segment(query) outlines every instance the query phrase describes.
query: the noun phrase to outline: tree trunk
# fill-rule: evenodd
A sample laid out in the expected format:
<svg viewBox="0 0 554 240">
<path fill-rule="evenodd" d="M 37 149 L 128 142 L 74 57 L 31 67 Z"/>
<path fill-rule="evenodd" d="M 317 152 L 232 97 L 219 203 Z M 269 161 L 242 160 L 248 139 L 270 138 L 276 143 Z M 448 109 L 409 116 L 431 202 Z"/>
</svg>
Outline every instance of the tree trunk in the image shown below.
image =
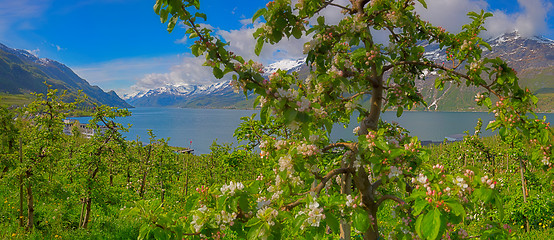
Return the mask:
<svg viewBox="0 0 554 240">
<path fill-rule="evenodd" d="M 360 127 L 360 134 L 367 134 L 369 130 L 376 130 L 378 126 L 379 119 L 382 107 L 383 95 L 384 88 L 382 82 L 382 76 L 375 76 L 373 80 L 372 79 L 373 85 L 372 95 L 370 101 L 371 106 L 370 107 L 370 113 L 363 120 Z"/>
<path fill-rule="evenodd" d="M 188 162 L 185 157 L 185 170 L 186 168 L 185 172 L 186 176 L 185 174 L 185 196 L 188 196 L 188 189 L 189 175 Z"/>
<path fill-rule="evenodd" d="M 146 165 L 145 168 L 146 168 L 143 173 L 142 181 L 141 182 L 141 186 L 139 194 L 140 198 L 144 198 L 144 192 L 146 181 L 146 179 L 148 172 L 149 167 L 148 166 L 151 153 L 152 146 L 150 145 L 149 144 L 149 148 L 147 157 L 144 165 Z"/>
<path fill-rule="evenodd" d="M 523 161 L 520 157 L 519 161 L 520 171 L 520 175 L 522 187 L 522 191 L 524 203 L 527 203 L 526 183 L 524 176 L 525 167 L 524 166 Z M 527 217 L 525 216 L 524 215 L 525 219 L 526 231 L 529 232 L 530 230 L 529 222 Z"/>
<path fill-rule="evenodd" d="M 80 216 L 79 222 L 79 226 L 80 228 L 83 224 L 83 221 L 85 209 L 85 198 L 82 198 L 81 201 L 82 206 Z"/>
<path fill-rule="evenodd" d="M 87 197 L 84 202 L 85 212 L 83 220 L 81 227 L 84 229 L 85 229 L 88 227 L 88 223 L 90 219 L 91 207 L 91 197 Z"/>
<path fill-rule="evenodd" d="M 375 204 L 371 204 L 366 210 L 369 216 L 370 216 L 371 224 L 364 234 L 364 240 L 375 240 L 380 239 L 378 229 L 378 224 L 376 216 L 377 216 L 377 212 L 378 208 Z"/>
<path fill-rule="evenodd" d="M 341 178 L 341 194 L 348 195 L 352 194 L 351 193 L 351 189 L 352 175 L 349 173 L 345 173 Z M 350 240 L 351 238 L 351 227 L 350 223 L 344 220 L 340 220 L 340 240 Z M 350 165 L 349 161 L 349 157 L 352 152 L 348 151 L 345 155 L 345 156 L 341 164 L 341 168 L 344 168 L 349 166 Z"/>
<path fill-rule="evenodd" d="M 27 224 L 26 229 L 29 230 L 33 228 L 34 224 L 34 201 L 31 182 L 29 181 L 27 185 Z M 26 172 L 26 178 L 30 180 L 32 173 L 30 169 L 29 168 Z"/>
</svg>

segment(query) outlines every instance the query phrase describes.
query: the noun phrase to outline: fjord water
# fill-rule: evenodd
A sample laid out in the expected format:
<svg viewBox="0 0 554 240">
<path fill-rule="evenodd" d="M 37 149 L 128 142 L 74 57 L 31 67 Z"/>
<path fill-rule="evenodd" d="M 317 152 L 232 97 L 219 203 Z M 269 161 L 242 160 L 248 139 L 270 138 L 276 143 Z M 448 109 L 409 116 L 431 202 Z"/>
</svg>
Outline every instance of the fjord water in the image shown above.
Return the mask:
<svg viewBox="0 0 554 240">
<path fill-rule="evenodd" d="M 134 140 L 138 138 L 144 142 L 148 142 L 147 129 L 152 129 L 157 138 L 170 138 L 169 144 L 172 146 L 191 147 L 197 155 L 209 153 L 211 145 L 215 139 L 219 143 L 231 143 L 236 146 L 237 142 L 233 135 L 235 129 L 239 126 L 241 117 L 250 116 L 260 110 L 199 109 L 167 108 L 131 108 L 132 116 L 116 120 L 124 125 L 133 124 L 129 131 L 123 134 L 127 140 Z M 489 136 L 495 133 L 484 130 L 489 121 L 493 119 L 493 115 L 480 112 L 404 112 L 400 118 L 396 118 L 396 112 L 384 112 L 381 118 L 388 122 L 396 122 L 411 132 L 411 136 L 418 136 L 420 140 L 443 141 L 445 137 L 457 134 L 462 134 L 467 131 L 472 134 L 478 118 L 483 120 L 483 136 Z M 352 141 L 355 137 L 352 131 L 356 124 L 356 114 L 352 120 L 350 126 L 345 128 L 341 125 L 335 125 L 332 136 L 333 140 L 343 139 Z M 540 116 L 546 115 L 550 123 L 554 118 L 554 114 L 540 114 Z M 88 121 L 88 118 L 75 118 L 84 123 Z"/>
</svg>

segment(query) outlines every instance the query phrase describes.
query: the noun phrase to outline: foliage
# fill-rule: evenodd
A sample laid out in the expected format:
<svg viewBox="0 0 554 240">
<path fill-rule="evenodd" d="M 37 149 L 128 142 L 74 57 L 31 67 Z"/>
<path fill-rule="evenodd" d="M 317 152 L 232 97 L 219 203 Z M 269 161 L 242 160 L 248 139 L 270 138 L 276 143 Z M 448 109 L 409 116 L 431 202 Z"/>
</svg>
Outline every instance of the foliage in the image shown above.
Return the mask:
<svg viewBox="0 0 554 240">
<path fill-rule="evenodd" d="M 470 167 L 448 169 L 441 163 L 431 164 L 430 152 L 422 148 L 417 138 L 409 136 L 401 128 L 380 121 L 380 113 L 387 109 L 395 109 L 398 116 L 420 104 L 427 105 L 415 85 L 415 80 L 427 72 L 436 71 L 441 75 L 435 82 L 435 88 L 443 88 L 447 82 L 482 88 L 483 93 L 477 95 L 475 101 L 495 113 L 496 120 L 489 123 L 487 129 L 498 130 L 502 142 L 510 143 L 509 154 L 520 152 L 524 144 L 530 141 L 530 158 L 519 157 L 519 170 L 523 173 L 527 164 L 550 166 L 552 131 L 545 122 L 532 113 L 538 100 L 528 89 L 519 88 L 517 74 L 503 60 L 482 58 L 483 49 L 491 47 L 478 36 L 489 13 L 467 13 L 472 22 L 463 26 L 460 33 L 453 34 L 422 20 L 414 11 L 415 0 L 382 1 L 355 0 L 344 6 L 331 1 L 305 0 L 295 4 L 284 0 L 271 1 L 254 15 L 253 21 L 261 17 L 266 23 L 253 33 L 257 41 L 255 52 L 259 54 L 264 44 L 274 44 L 286 38 L 307 36 L 314 39 L 303 46 L 311 71 L 307 79 L 299 79 L 297 74 L 278 71 L 265 79 L 261 64 L 245 59 L 226 50 L 227 44 L 198 23 L 208 17 L 200 11 L 200 2 L 196 0 L 169 1 L 158 0 L 153 8 L 170 31 L 181 21 L 187 29 L 188 38 L 196 40 L 190 49 L 195 56 L 206 56 L 206 65 L 211 66 L 216 79 L 231 73 L 234 87 L 246 93 L 253 91 L 261 96 L 256 100 L 261 105 L 260 122 L 248 117 L 235 134 L 239 139 L 251 141 L 250 149 L 258 145 L 265 162 L 274 169 L 263 181 L 235 182 L 202 192 L 190 210 L 191 218 L 176 220 L 183 229 L 173 229 L 163 224 L 152 231 L 165 230 L 179 239 L 182 235 L 217 237 L 219 231 L 231 229 L 247 239 L 268 238 L 324 238 L 332 236 L 348 239 L 355 234 L 367 239 L 378 239 L 384 234 L 401 239 L 436 239 L 444 237 L 468 238 L 466 216 L 478 207 L 497 214 L 471 233 L 489 239 L 508 238 L 508 231 L 499 224 L 504 220 L 503 198 L 498 190 L 496 178 L 485 171 Z M 358 113 L 360 126 L 353 131 L 358 137 L 356 142 L 330 142 L 330 134 L 335 123 L 348 123 L 351 115 Z M 404 220 L 391 227 L 387 234 L 379 226 L 380 210 L 389 202 L 395 205 L 395 213 Z M 440 65 L 425 58 L 422 43 L 437 43 L 448 52 L 448 63 Z M 337 23 L 330 23 L 318 13 L 327 8 L 339 8 L 345 16 Z M 473 141 L 467 140 L 475 152 L 482 152 L 490 161 L 493 151 L 477 141 L 477 132 Z M 373 41 L 373 30 L 383 30 L 389 33 L 388 45 Z M 369 108 L 358 104 L 364 96 L 371 96 Z M 425 1 L 419 0 L 420 4 L 426 7 Z"/>
</svg>

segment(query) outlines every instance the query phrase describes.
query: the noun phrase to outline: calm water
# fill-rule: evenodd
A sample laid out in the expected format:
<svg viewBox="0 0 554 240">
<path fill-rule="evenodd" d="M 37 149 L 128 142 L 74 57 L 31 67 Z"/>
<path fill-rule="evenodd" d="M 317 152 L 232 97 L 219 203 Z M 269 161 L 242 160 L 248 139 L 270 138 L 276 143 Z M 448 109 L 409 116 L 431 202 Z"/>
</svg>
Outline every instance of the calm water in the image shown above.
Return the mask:
<svg viewBox="0 0 554 240">
<path fill-rule="evenodd" d="M 129 140 L 139 139 L 144 142 L 148 141 L 147 129 L 152 129 L 157 138 L 170 138 L 169 144 L 173 146 L 190 147 L 194 149 L 196 155 L 210 153 L 209 147 L 215 139 L 219 143 L 237 143 L 232 134 L 241 122 L 240 118 L 244 116 L 250 116 L 259 110 L 195 109 L 166 108 L 133 108 L 131 117 L 117 119 L 124 124 L 132 124 L 131 130 L 123 135 Z M 420 140 L 442 141 L 446 136 L 461 134 L 465 131 L 473 132 L 478 118 L 482 119 L 485 126 L 494 116 L 486 113 L 460 112 L 404 112 L 401 118 L 397 118 L 395 112 L 385 112 L 381 117 L 388 122 L 397 122 L 411 132 L 412 136 L 418 136 Z M 344 128 L 338 125 L 334 126 L 332 138 L 337 139 L 354 139 L 352 130 L 356 125 L 352 123 L 350 127 Z M 549 120 L 554 119 L 554 114 L 545 114 Z M 77 118 L 82 122 L 87 122 L 88 118 Z M 492 135 L 492 132 L 484 132 L 484 135 Z M 357 122 L 354 116 L 353 123 Z"/>
</svg>

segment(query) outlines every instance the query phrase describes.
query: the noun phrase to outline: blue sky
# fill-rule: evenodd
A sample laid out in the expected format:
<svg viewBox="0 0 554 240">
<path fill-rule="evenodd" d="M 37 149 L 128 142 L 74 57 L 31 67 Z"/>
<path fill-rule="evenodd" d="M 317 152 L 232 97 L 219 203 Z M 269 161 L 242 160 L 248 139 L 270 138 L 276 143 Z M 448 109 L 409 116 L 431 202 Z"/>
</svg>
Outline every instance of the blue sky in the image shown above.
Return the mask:
<svg viewBox="0 0 554 240">
<path fill-rule="evenodd" d="M 191 43 L 184 37 L 184 29 L 178 28 L 170 35 L 151 8 L 156 0 L 0 0 L 0 42 L 10 47 L 29 50 L 39 56 L 56 60 L 67 65 L 92 84 L 97 85 L 106 90 L 116 90 L 120 95 L 165 85 L 200 84 L 215 82 L 206 69 L 201 67 L 202 59 L 193 59 L 187 47 Z M 468 21 L 465 12 L 483 9 L 494 13 L 495 17 L 487 24 L 491 37 L 517 28 L 521 32 L 530 35 L 542 35 L 554 40 L 554 7 L 551 0 L 427 0 L 430 9 L 425 10 L 421 9 L 420 14 L 435 24 L 442 25 L 452 32 Z M 265 63 L 284 58 L 301 58 L 301 47 L 307 38 L 283 43 L 275 46 L 265 48 L 260 57 L 254 56 L 252 41 L 247 39 L 258 24 L 249 24 L 248 20 L 256 10 L 264 6 L 267 1 L 255 0 L 207 0 L 201 2 L 203 11 L 208 14 L 208 22 L 218 34 L 232 43 L 231 47 L 233 51 Z M 330 11 L 323 13 L 332 21 L 341 17 L 338 11 Z M 340 3 L 346 0 L 336 0 Z"/>
</svg>

